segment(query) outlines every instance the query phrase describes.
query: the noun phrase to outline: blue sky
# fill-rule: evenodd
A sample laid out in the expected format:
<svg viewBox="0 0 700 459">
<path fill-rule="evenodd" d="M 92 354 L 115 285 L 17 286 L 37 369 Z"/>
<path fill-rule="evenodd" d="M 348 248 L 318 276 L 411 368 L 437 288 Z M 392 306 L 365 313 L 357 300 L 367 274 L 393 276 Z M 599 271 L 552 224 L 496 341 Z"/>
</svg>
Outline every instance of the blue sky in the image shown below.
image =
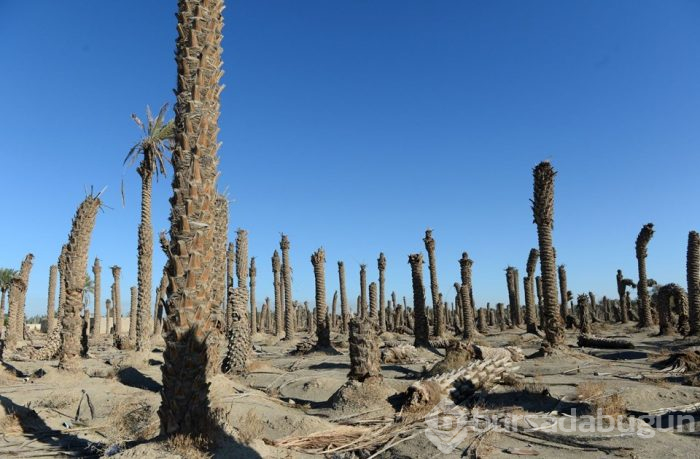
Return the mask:
<svg viewBox="0 0 700 459">
<path fill-rule="evenodd" d="M 345 260 L 352 304 L 359 289 L 359 263 L 368 263 L 370 280 L 377 279 L 376 258 L 381 250 L 388 256 L 387 287 L 411 299 L 408 253 L 424 250 L 422 238 L 427 227 L 434 228 L 441 288 L 452 299 L 460 254 L 466 250 L 474 261 L 474 292 L 479 305 L 507 300 L 504 267 L 515 264 L 523 275 L 529 249 L 537 244 L 529 201 L 532 194 L 531 167 L 549 158 L 557 170 L 554 241 L 559 261 L 567 265 L 570 290 L 615 297 L 615 269 L 636 278 L 634 240 L 643 223 L 654 222 L 657 231 L 649 247 L 648 274 L 662 283 L 685 283 L 685 254 L 688 230 L 700 228 L 698 177 L 700 138 L 700 3 L 695 1 L 322 1 L 228 1 L 225 13 L 224 64 L 219 187 L 230 194 L 230 235 L 240 226 L 250 232 L 250 253 L 258 258 L 258 301 L 272 293 L 270 259 L 283 231 L 291 238 L 295 298 L 313 300 L 311 253 L 321 245 L 326 249 L 328 298 L 337 287 L 336 260 Z M 129 114 L 174 101 L 175 1 L 138 0 L 103 2 L 36 0 L 29 2 L 0 0 L 0 48 L 4 72 L 0 72 L 1 182 L 5 191 L 0 228 L 0 266 L 17 267 L 27 251 L 36 255 L 28 297 L 27 314 L 45 312 L 49 265 L 55 262 L 86 186 L 107 187 L 105 211 L 98 216 L 89 258 L 100 257 L 104 266 L 122 265 L 124 307 L 128 308 L 128 287 L 135 284 L 139 188 L 138 173 L 121 165 L 125 154 L 140 135 Z M 170 177 L 155 185 L 153 218 L 156 231 L 168 228 Z M 156 246 L 154 286 L 165 259 Z M 110 276 L 103 271 L 103 299 L 109 291 Z M 124 178 L 127 204 L 122 208 L 119 189 Z"/>
</svg>

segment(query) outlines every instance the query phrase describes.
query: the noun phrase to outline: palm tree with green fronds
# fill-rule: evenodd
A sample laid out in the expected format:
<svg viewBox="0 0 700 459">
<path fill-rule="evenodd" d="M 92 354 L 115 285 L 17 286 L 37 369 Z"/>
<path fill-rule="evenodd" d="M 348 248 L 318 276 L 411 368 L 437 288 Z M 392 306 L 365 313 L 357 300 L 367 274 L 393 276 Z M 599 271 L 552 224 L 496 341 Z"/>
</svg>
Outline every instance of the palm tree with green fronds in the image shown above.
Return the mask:
<svg viewBox="0 0 700 459">
<path fill-rule="evenodd" d="M 147 105 L 147 123 L 145 124 L 133 113 L 132 118 L 142 131 L 143 136 L 129 151 L 123 163 L 132 165 L 141 157 L 137 170 L 141 178 L 141 220 L 138 231 L 138 296 L 136 329 L 137 333 L 136 344 L 137 351 L 144 351 L 147 346 L 146 342 L 148 335 L 146 331 L 151 301 L 153 247 L 153 231 L 151 219 L 153 176 L 166 175 L 167 152 L 172 148 L 170 144 L 174 137 L 174 122 L 164 120 L 168 104 L 164 104 L 155 118 Z"/>
<path fill-rule="evenodd" d="M 13 278 L 17 273 L 16 270 L 8 268 L 0 268 L 0 290 L 1 294 L 0 305 L 0 336 L 3 336 L 5 320 L 5 308 L 6 296 L 7 292 L 10 288 L 10 285 Z"/>
<path fill-rule="evenodd" d="M 82 292 L 83 305 L 87 310 L 90 300 L 90 296 L 94 294 L 95 290 L 95 285 L 93 279 L 86 272 L 85 276 L 85 280 Z"/>
</svg>

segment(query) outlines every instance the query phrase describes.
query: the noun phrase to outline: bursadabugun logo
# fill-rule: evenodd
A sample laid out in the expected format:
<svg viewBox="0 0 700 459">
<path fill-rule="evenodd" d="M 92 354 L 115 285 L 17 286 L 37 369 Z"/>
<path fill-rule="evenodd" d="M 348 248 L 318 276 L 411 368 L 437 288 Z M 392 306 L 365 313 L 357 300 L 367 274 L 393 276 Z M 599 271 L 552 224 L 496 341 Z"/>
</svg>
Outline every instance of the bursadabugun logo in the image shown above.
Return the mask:
<svg viewBox="0 0 700 459">
<path fill-rule="evenodd" d="M 469 416 L 468 411 L 461 407 L 456 405 L 448 398 L 443 398 L 428 414 L 425 419 L 426 428 L 425 433 L 426 437 L 444 454 L 448 454 L 464 441 L 468 435 L 475 428 L 468 426 Z"/>
</svg>

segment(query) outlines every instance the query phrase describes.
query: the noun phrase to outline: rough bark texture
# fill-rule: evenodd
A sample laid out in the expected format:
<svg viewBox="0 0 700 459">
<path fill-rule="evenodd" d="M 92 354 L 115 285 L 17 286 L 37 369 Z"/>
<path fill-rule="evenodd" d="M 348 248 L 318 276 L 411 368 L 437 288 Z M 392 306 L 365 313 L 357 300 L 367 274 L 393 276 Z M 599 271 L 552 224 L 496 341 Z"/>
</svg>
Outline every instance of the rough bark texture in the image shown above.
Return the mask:
<svg viewBox="0 0 700 459">
<path fill-rule="evenodd" d="M 635 347 L 633 343 L 630 341 L 622 339 L 617 339 L 598 337 L 591 335 L 580 334 L 578 338 L 578 345 L 581 347 L 588 347 L 606 349 L 631 349 Z"/>
<path fill-rule="evenodd" d="M 59 278 L 58 287 L 59 289 L 57 313 L 57 321 L 60 328 L 62 320 L 63 315 L 63 311 L 66 298 L 65 283 L 65 261 L 67 246 L 65 243 L 62 247 L 61 252 L 59 256 L 57 266 L 58 266 Z"/>
<path fill-rule="evenodd" d="M 282 287 L 280 279 L 281 279 L 281 262 L 277 250 L 275 250 L 271 259 L 273 275 L 274 303 L 275 307 L 275 336 L 281 337 L 283 333 L 283 317 L 284 317 L 281 291 Z"/>
<path fill-rule="evenodd" d="M 386 259 L 383 253 L 380 253 L 378 260 L 379 282 L 379 328 L 381 334 L 387 330 L 386 296 L 385 298 L 385 281 Z"/>
<path fill-rule="evenodd" d="M 408 261 L 411 266 L 413 294 L 413 301 L 415 318 L 414 333 L 415 340 L 414 347 L 429 347 L 429 327 L 425 309 L 425 291 L 423 281 L 423 257 L 421 253 L 408 255 Z"/>
<path fill-rule="evenodd" d="M 98 336 L 102 334 L 101 325 L 102 314 L 101 313 L 101 273 L 102 269 L 99 258 L 95 258 L 95 260 L 92 269 L 94 277 L 94 316 L 93 335 Z"/>
<path fill-rule="evenodd" d="M 700 335 L 700 234 L 695 231 L 690 231 L 688 239 L 687 256 L 687 281 L 689 312 L 689 334 L 697 336 Z"/>
<path fill-rule="evenodd" d="M 282 269 L 284 288 L 285 312 L 285 335 L 284 340 L 290 340 L 294 338 L 295 331 L 294 316 L 294 308 L 292 294 L 292 289 L 291 268 L 289 254 L 290 244 L 287 236 L 283 234 L 281 237 L 280 248 L 282 252 Z"/>
<path fill-rule="evenodd" d="M 559 265 L 558 269 L 559 283 L 561 303 L 560 304 L 560 313 L 563 320 L 565 320 L 568 313 L 567 309 L 568 299 L 568 287 L 566 270 L 565 265 Z"/>
<path fill-rule="evenodd" d="M 248 294 L 247 288 L 243 287 L 238 287 L 232 289 L 229 293 L 229 307 L 232 311 L 232 321 L 231 328 L 229 332 L 227 353 L 223 361 L 222 368 L 222 372 L 244 373 L 250 356 L 251 349 L 250 328 L 247 316 Z"/>
<path fill-rule="evenodd" d="M 355 318 L 350 321 L 349 326 L 349 342 L 350 368 L 349 379 L 362 382 L 370 378 L 381 377 L 379 342 L 376 336 L 375 325 L 368 320 L 359 318 Z"/>
<path fill-rule="evenodd" d="M 80 313 L 83 306 L 82 298 L 88 259 L 88 251 L 97 213 L 100 206 L 100 201 L 98 197 L 88 196 L 78 208 L 73 220 L 65 255 L 65 282 L 66 300 L 63 313 L 61 332 L 61 349 L 59 363 L 59 368 L 71 370 L 76 369 L 81 350 L 81 339 L 83 321 Z"/>
<path fill-rule="evenodd" d="M 564 338 L 564 333 L 561 325 L 559 309 L 557 302 L 557 292 L 556 269 L 552 238 L 554 210 L 554 178 L 556 174 L 550 163 L 545 161 L 537 165 L 533 170 L 533 194 L 532 205 L 534 221 L 537 227 L 541 272 L 543 297 L 544 322 L 544 330 L 548 346 L 552 347 L 562 345 Z"/>
<path fill-rule="evenodd" d="M 30 253 L 23 260 L 19 271 L 11 280 L 9 292 L 8 325 L 6 332 L 6 340 L 5 345 L 12 350 L 16 342 L 23 339 L 24 331 L 24 307 L 29 280 L 29 276 L 33 265 L 33 260 L 34 256 Z"/>
<path fill-rule="evenodd" d="M 358 316 L 363 319 L 367 317 L 367 309 L 368 305 L 367 296 L 367 289 L 366 268 L 366 264 L 360 264 L 360 303 L 358 312 Z"/>
<path fill-rule="evenodd" d="M 524 278 L 525 300 L 526 307 L 525 312 L 525 324 L 529 333 L 537 333 L 536 321 L 537 317 L 536 306 L 534 296 L 534 275 L 539 255 L 538 249 L 531 249 L 528 257 L 526 271 L 528 275 Z"/>
<path fill-rule="evenodd" d="M 113 298 L 114 320 L 114 334 L 118 335 L 122 333 L 122 312 L 121 308 L 120 287 L 120 282 L 121 268 L 115 265 L 111 267 L 112 272 L 114 280 L 113 287 Z"/>
<path fill-rule="evenodd" d="M 509 265 L 506 269 L 506 274 L 507 286 L 509 301 L 509 308 L 510 322 L 512 327 L 520 325 L 518 316 L 519 308 L 520 307 L 516 307 L 515 286 L 515 279 L 516 277 L 515 268 Z"/>
<path fill-rule="evenodd" d="M 345 276 L 344 264 L 342 261 L 338 261 L 339 285 L 340 292 L 341 312 L 341 333 L 347 333 L 350 319 L 349 308 L 346 291 Z"/>
<path fill-rule="evenodd" d="M 331 316 L 331 322 L 330 326 L 332 330 L 336 330 L 337 328 L 337 318 L 336 309 L 338 297 L 338 292 L 337 289 L 334 293 L 332 301 Z"/>
<path fill-rule="evenodd" d="M 658 290 L 657 301 L 658 315 L 659 319 L 660 335 L 669 335 L 673 333 L 675 323 L 675 328 L 681 335 L 687 335 L 690 329 L 689 314 L 689 305 L 688 296 L 683 288 L 676 284 L 672 283 L 661 286 Z M 677 316 L 677 320 L 673 319 Z"/>
<path fill-rule="evenodd" d="M 440 337 L 445 334 L 445 325 L 444 320 L 440 306 L 439 293 L 439 287 L 436 268 L 435 241 L 432 235 L 432 230 L 428 229 L 425 233 L 425 237 L 423 240 L 428 254 L 429 264 L 430 282 L 432 305 L 434 313 L 433 322 L 433 336 Z"/>
<path fill-rule="evenodd" d="M 543 309 L 543 297 L 542 284 L 542 280 L 540 276 L 535 276 L 535 283 L 537 299 L 539 318 L 540 327 L 544 328 L 544 319 L 545 315 Z"/>
<path fill-rule="evenodd" d="M 471 270 L 473 262 L 464 251 L 459 261 L 460 269 L 461 284 L 458 291 L 459 299 L 462 309 L 462 316 L 463 320 L 462 329 L 462 336 L 464 340 L 469 341 L 473 340 L 476 336 L 474 311 L 471 305 Z"/>
<path fill-rule="evenodd" d="M 50 269 L 47 308 L 47 334 L 50 334 L 55 325 L 55 312 L 56 290 L 57 273 L 58 269 L 56 265 L 51 265 Z M 0 312 L 0 321 L 4 321 L 4 297 L 3 299 L 3 308 Z M 2 330 L 2 327 L 0 323 L 0 334 Z M 97 299 L 97 290 L 95 293 Z M 3 298 L 5 292 L 3 290 Z"/>
<path fill-rule="evenodd" d="M 222 86 L 218 83 L 222 74 L 221 47 L 223 20 L 223 0 L 180 0 L 178 4 L 176 54 L 178 73 L 175 112 L 175 139 L 172 160 L 174 173 L 171 215 L 168 300 L 165 327 L 166 348 L 164 353 L 162 403 L 158 412 L 161 422 L 161 434 L 207 434 L 210 425 L 208 393 L 210 388 L 206 378 L 208 364 L 210 335 L 219 333 L 220 318 L 213 315 L 215 305 L 212 293 L 214 289 L 214 202 L 216 198 L 219 98 Z"/>
<path fill-rule="evenodd" d="M 654 233 L 653 227 L 653 223 L 647 223 L 641 230 L 637 238 L 635 246 L 636 255 L 638 262 L 638 272 L 639 274 L 637 287 L 638 291 L 638 302 L 639 322 L 638 324 L 640 328 L 649 327 L 653 325 L 652 319 L 651 308 L 647 288 L 648 282 L 646 268 L 647 246 Z"/>
<path fill-rule="evenodd" d="M 234 278 L 235 276 L 235 244 L 231 242 L 228 243 L 226 255 L 227 261 L 226 290 L 226 313 L 225 311 L 226 319 L 226 330 L 229 331 L 232 320 L 232 311 L 229 307 L 230 301 L 228 301 L 228 296 L 230 293 L 232 288 L 235 288 Z"/>
<path fill-rule="evenodd" d="M 250 305 L 250 321 L 251 333 L 256 333 L 258 325 L 257 320 L 257 309 L 255 293 L 256 283 L 256 278 L 257 272 L 255 262 L 255 257 L 251 257 L 250 261 L 249 276 Z"/>
<path fill-rule="evenodd" d="M 311 262 L 313 266 L 315 278 L 315 298 L 317 346 L 321 348 L 330 348 L 330 328 L 327 319 L 327 311 L 325 285 L 325 253 L 323 248 L 319 248 L 311 257 Z"/>
<path fill-rule="evenodd" d="M 112 303 L 111 299 L 106 299 L 105 303 L 106 325 L 106 332 L 107 334 L 111 333 L 111 332 L 113 325 L 113 310 Z"/>
<path fill-rule="evenodd" d="M 369 284 L 369 316 L 374 323 L 376 321 L 378 316 L 377 295 L 377 284 L 373 282 Z"/>
<path fill-rule="evenodd" d="M 151 208 L 153 171 L 150 166 L 151 160 L 148 153 L 144 152 L 144 157 L 137 170 L 141 178 L 141 215 L 138 231 L 138 245 L 137 249 L 138 257 L 137 284 L 137 305 L 131 304 L 136 309 L 132 312 L 129 335 L 130 341 L 135 341 L 137 351 L 144 352 L 148 349 L 148 343 L 150 335 L 148 324 L 151 301 L 153 253 L 153 231 L 151 219 Z"/>
</svg>

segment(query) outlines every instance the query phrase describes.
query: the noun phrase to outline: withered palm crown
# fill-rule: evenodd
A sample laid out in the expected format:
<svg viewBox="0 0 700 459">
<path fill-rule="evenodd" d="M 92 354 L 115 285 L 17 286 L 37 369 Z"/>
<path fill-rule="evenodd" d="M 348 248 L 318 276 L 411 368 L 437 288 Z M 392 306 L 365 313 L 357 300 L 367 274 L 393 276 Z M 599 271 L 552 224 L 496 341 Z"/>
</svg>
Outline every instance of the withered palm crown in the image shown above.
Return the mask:
<svg viewBox="0 0 700 459">
<path fill-rule="evenodd" d="M 552 234 L 554 218 L 554 180 L 556 172 L 547 160 L 538 164 L 533 170 L 533 196 L 532 200 L 533 220 L 537 227 L 543 296 L 544 328 L 547 344 L 551 347 L 562 345 L 564 336 L 560 321 L 559 307 L 557 299 L 557 278 L 555 257 L 553 247 Z"/>
<path fill-rule="evenodd" d="M 206 376 L 208 354 L 207 349 L 211 341 L 210 335 L 218 333 L 217 323 L 212 317 L 214 280 L 212 262 L 214 258 L 214 214 L 218 161 L 218 122 L 220 107 L 222 54 L 223 0 L 180 0 L 178 4 L 176 49 L 177 81 L 174 130 L 175 136 L 172 159 L 174 176 L 172 185 L 169 272 L 170 280 L 167 291 L 166 319 L 164 329 L 166 348 L 164 352 L 162 400 L 158 413 L 161 421 L 161 434 L 206 434 L 210 428 L 209 385 Z"/>
<path fill-rule="evenodd" d="M 638 270 L 639 274 L 638 283 L 638 297 L 639 303 L 638 307 L 639 317 L 639 322 L 638 324 L 640 328 L 649 327 L 653 325 L 652 320 L 651 307 L 647 290 L 648 282 L 646 268 L 647 246 L 654 234 L 653 223 L 647 223 L 640 231 L 636 240 L 635 247 L 636 255 L 638 262 Z"/>
</svg>

